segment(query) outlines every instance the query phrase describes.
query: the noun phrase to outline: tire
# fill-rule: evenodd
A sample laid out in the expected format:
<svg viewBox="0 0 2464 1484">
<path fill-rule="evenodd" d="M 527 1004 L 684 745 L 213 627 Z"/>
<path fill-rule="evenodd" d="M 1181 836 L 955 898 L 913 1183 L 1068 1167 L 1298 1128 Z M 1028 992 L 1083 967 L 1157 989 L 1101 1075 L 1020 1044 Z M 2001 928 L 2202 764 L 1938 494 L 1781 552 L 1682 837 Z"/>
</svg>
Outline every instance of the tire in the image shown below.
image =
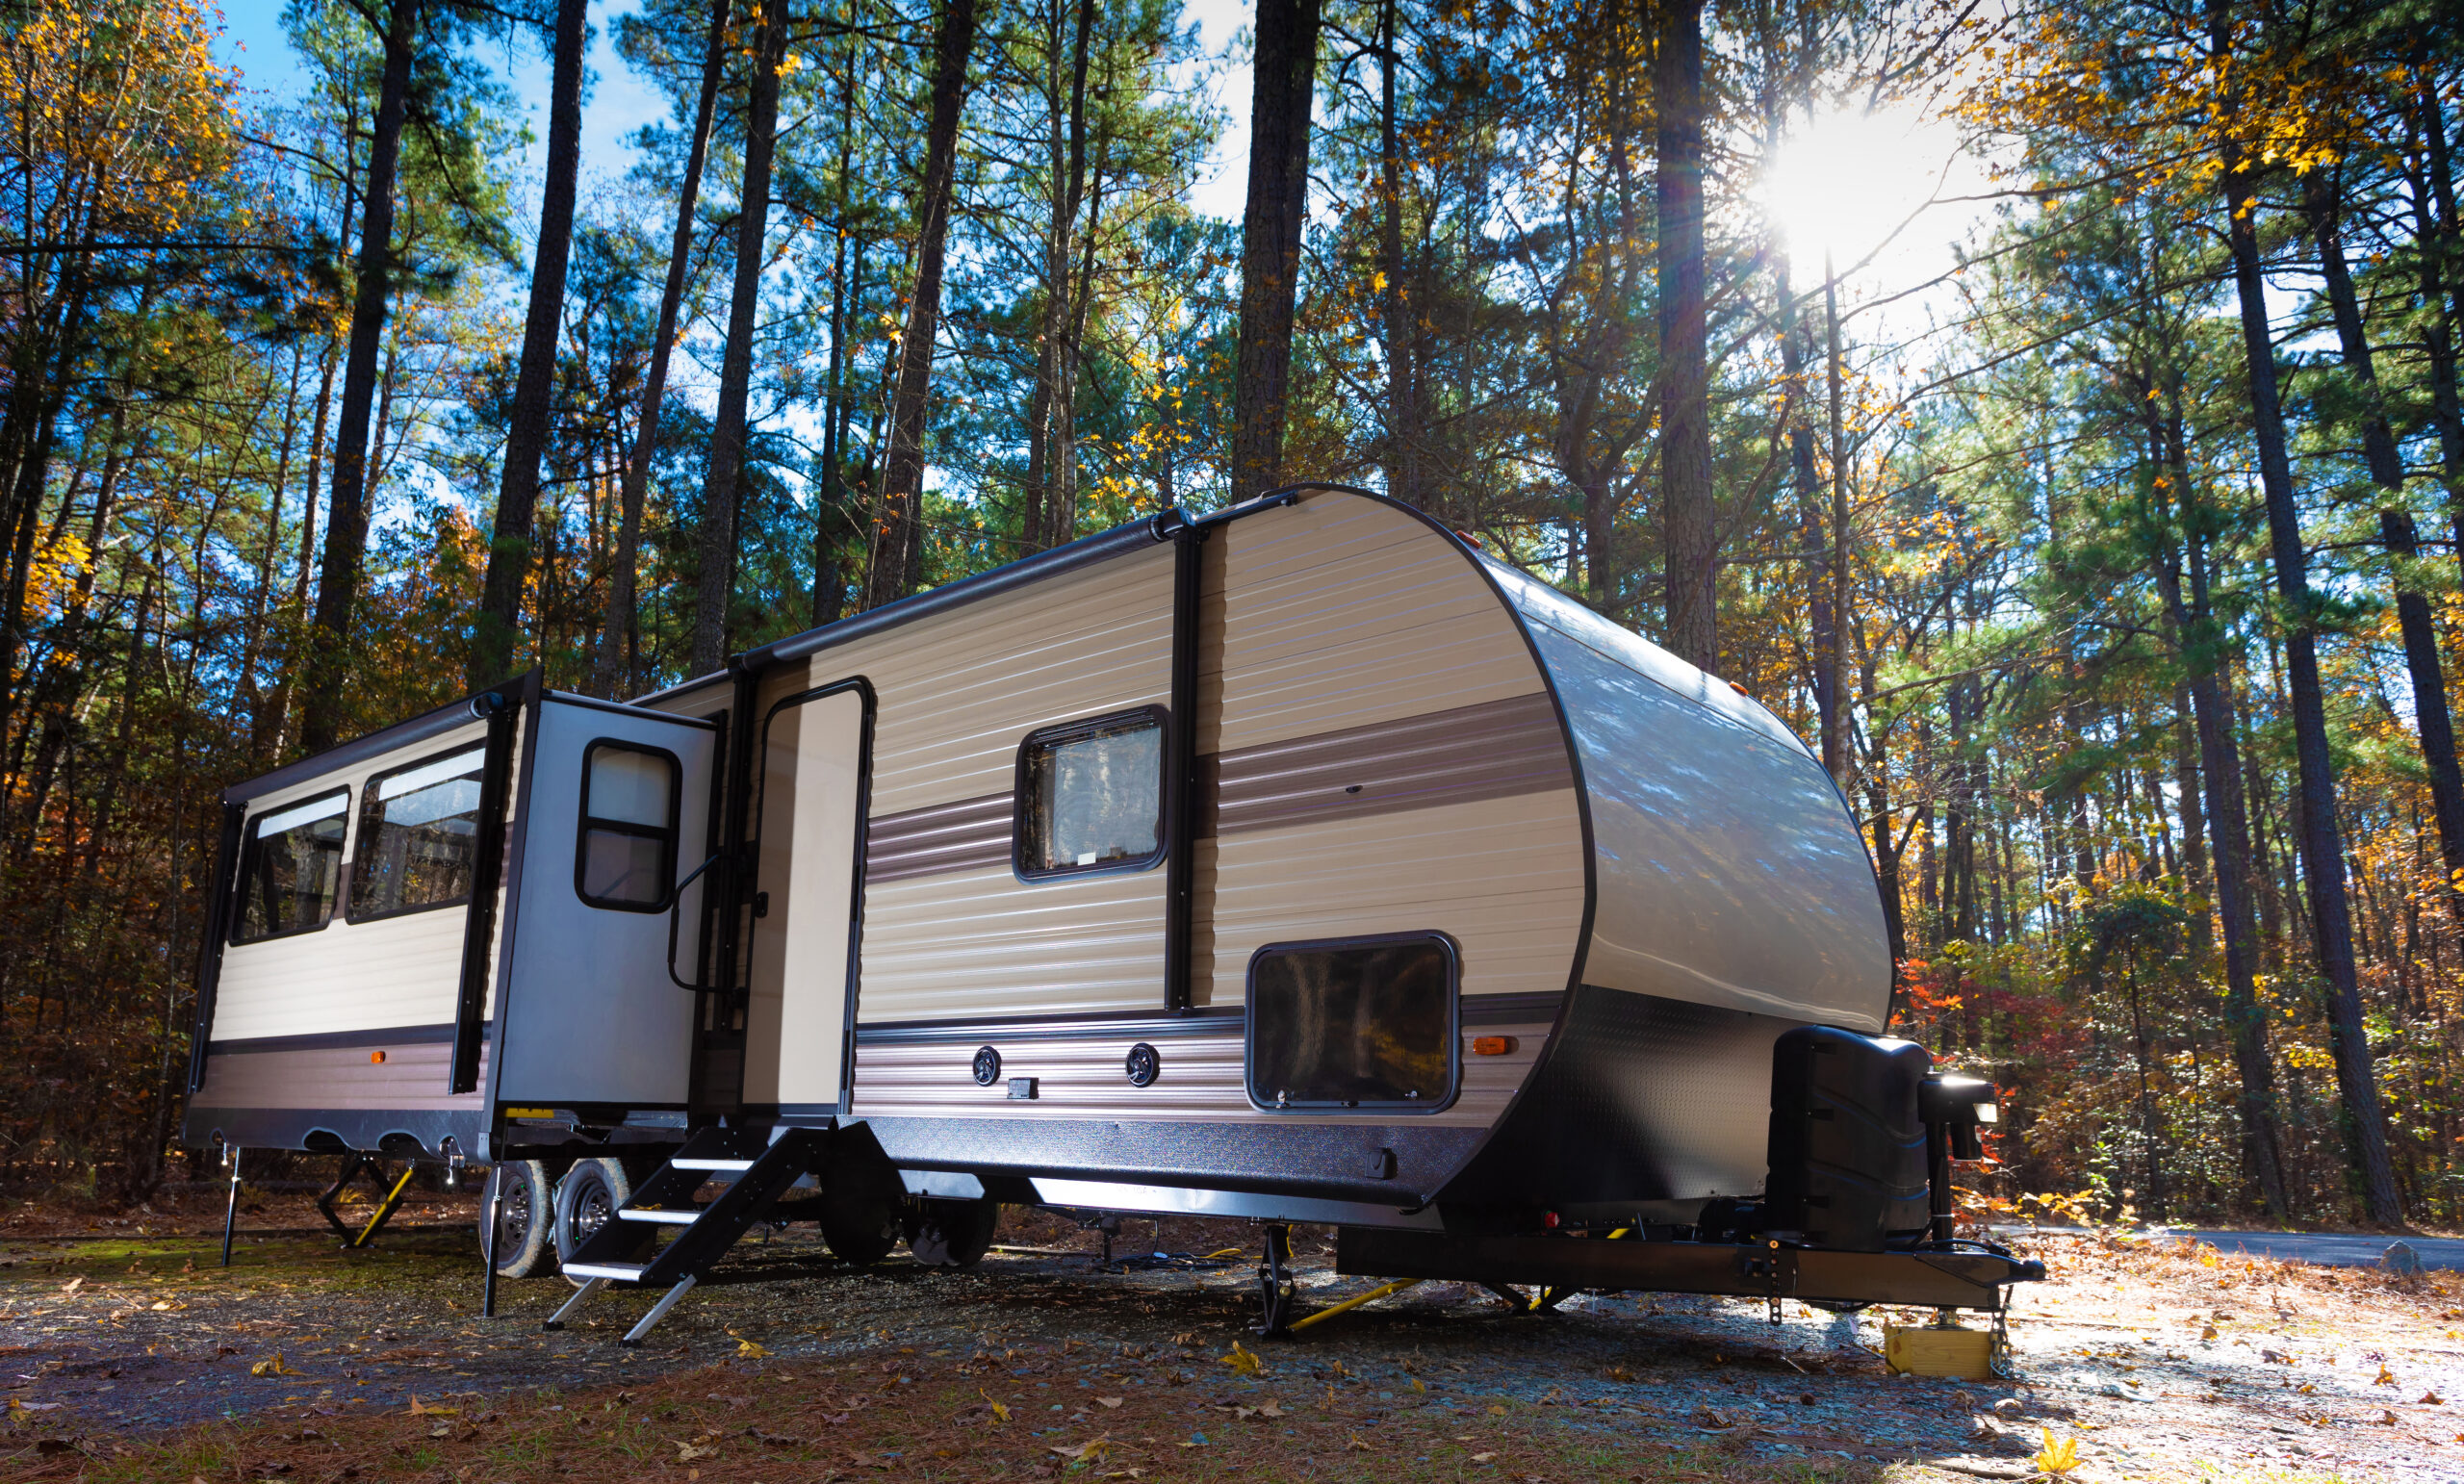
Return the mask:
<svg viewBox="0 0 2464 1484">
<path fill-rule="evenodd" d="M 575 1261 L 581 1245 L 610 1220 L 630 1196 L 631 1183 L 621 1163 L 612 1157 L 578 1160 L 556 1188 L 553 1228 L 554 1242 L 559 1264 Z"/>
<path fill-rule="evenodd" d="M 865 1182 L 851 1180 L 833 1190 L 826 1187 L 822 1198 L 820 1222 L 823 1238 L 835 1257 L 854 1266 L 867 1266 L 888 1255 L 903 1235 L 896 1207 Z"/>
<path fill-rule="evenodd" d="M 495 1166 L 497 1224 L 491 1241 L 498 1276 L 510 1280 L 530 1276 L 538 1270 L 548 1246 L 552 1200 L 545 1167 L 539 1161 L 513 1161 Z"/>
<path fill-rule="evenodd" d="M 927 1199 L 921 1202 L 921 1215 L 909 1224 L 908 1244 L 914 1259 L 922 1266 L 963 1269 L 978 1265 L 989 1248 L 999 1216 L 1000 1205 L 991 1199 L 956 1200 Z"/>
</svg>

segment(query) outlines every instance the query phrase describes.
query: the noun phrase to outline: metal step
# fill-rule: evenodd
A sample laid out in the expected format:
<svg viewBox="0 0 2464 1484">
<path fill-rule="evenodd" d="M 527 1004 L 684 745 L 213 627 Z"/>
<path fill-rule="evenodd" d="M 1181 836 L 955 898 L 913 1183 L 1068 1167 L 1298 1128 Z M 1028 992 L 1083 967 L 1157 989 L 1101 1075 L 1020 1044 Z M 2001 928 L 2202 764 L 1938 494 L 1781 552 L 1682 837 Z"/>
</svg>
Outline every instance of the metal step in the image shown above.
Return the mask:
<svg viewBox="0 0 2464 1484">
<path fill-rule="evenodd" d="M 688 1224 L 698 1219 L 701 1214 L 701 1208 L 690 1208 L 679 1210 L 626 1208 L 616 1214 L 625 1220 L 680 1224 Z"/>
<path fill-rule="evenodd" d="M 569 1276 L 629 1282 L 637 1281 L 647 1267 L 648 1264 L 613 1263 L 606 1264 L 568 1263 L 563 1265 L 560 1271 Z"/>
<path fill-rule="evenodd" d="M 752 1169 L 754 1162 L 750 1160 L 717 1159 L 711 1158 L 677 1158 L 668 1162 L 670 1167 L 680 1169 L 742 1172 Z"/>
</svg>

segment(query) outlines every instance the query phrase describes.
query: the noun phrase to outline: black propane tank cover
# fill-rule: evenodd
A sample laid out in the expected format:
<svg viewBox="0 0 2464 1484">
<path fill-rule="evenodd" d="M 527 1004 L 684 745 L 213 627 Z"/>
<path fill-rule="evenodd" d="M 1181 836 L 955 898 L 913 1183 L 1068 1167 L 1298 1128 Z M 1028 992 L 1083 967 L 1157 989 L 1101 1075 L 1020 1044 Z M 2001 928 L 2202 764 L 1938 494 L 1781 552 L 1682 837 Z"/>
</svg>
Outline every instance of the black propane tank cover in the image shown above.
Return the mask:
<svg viewBox="0 0 2464 1484">
<path fill-rule="evenodd" d="M 1929 1220 L 1925 1131 L 1918 1097 L 1932 1060 L 1921 1046 L 1892 1038 L 1876 1038 L 1831 1027 L 1806 1026 L 1783 1033 L 1774 1043 L 1767 1186 L 1763 1215 L 1767 1230 L 1798 1231 L 1809 1243 L 1849 1250 L 1879 1251 L 1892 1235 L 1922 1232 Z"/>
</svg>

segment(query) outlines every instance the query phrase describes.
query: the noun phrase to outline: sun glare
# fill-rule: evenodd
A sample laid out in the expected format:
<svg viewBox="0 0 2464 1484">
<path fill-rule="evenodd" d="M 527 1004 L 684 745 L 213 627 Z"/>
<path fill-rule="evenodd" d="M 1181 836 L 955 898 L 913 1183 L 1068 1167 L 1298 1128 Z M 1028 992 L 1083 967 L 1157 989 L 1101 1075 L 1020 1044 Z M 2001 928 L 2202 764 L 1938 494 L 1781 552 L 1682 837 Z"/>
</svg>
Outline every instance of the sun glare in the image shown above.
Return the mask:
<svg viewBox="0 0 2464 1484">
<path fill-rule="evenodd" d="M 1903 112 L 1837 113 L 1821 116 L 1784 142 L 1764 175 L 1759 198 L 1789 254 L 1792 270 L 1801 281 L 1820 279 L 1827 253 L 1844 275 L 1871 257 L 1861 275 L 1893 289 L 1917 282 L 1948 264 L 1948 243 L 1964 233 L 1976 215 L 1968 203 L 1939 202 L 1938 197 L 1964 193 L 1968 163 L 1959 153 L 1957 133 L 1945 124 Z"/>
</svg>

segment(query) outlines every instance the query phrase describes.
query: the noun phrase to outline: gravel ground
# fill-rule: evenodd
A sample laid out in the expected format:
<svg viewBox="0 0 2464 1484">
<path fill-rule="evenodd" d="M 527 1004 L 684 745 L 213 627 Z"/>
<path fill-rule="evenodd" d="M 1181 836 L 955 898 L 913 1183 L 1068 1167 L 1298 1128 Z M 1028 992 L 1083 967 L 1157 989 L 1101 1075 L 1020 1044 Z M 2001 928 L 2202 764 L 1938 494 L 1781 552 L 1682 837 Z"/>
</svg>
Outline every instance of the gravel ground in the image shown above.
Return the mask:
<svg viewBox="0 0 2464 1484">
<path fill-rule="evenodd" d="M 2055 1278 L 2020 1289 L 2011 1324 L 2018 1379 L 1983 1385 L 1891 1377 L 1877 1355 L 1883 1321 L 1923 1322 L 1921 1313 L 1836 1318 L 1792 1304 L 1774 1327 L 1759 1303 L 1651 1295 L 1577 1295 L 1553 1316 L 1517 1315 L 1478 1289 L 1430 1283 L 1336 1318 L 1285 1344 L 1247 1337 L 1256 1231 L 1239 1223 L 1127 1221 L 1116 1251 L 1203 1253 L 1244 1246 L 1245 1260 L 1096 1267 L 1093 1236 L 1053 1213 L 1012 1212 L 995 1253 L 974 1271 L 843 1267 L 801 1231 L 741 1249 L 636 1352 L 614 1344 L 649 1296 L 609 1292 L 561 1335 L 538 1324 L 571 1291 L 553 1277 L 500 1286 L 499 1318 L 481 1319 L 475 1251 L 457 1202 L 427 1205 L 427 1225 L 387 1232 L 373 1251 L 343 1252 L 279 1203 L 262 1203 L 257 1222 L 295 1230 L 245 1232 L 227 1272 L 192 1213 L 80 1233 L 0 1234 L 0 1386 L 14 1435 L 144 1436 L 207 1420 L 278 1415 L 347 1417 L 541 1388 L 589 1388 L 765 1353 L 776 1364 L 885 1356 L 915 1369 L 1014 1354 L 1015 1386 L 1049 1395 L 1054 1429 L 1077 1422 L 1094 1387 L 1177 1388 L 1200 1429 L 1263 1386 L 1290 1396 L 1322 1389 L 1467 1420 L 1537 1409 L 1577 1434 L 1723 1444 L 1737 1458 L 1844 1469 L 1896 1461 L 1893 1475 L 2025 1478 L 2044 1430 L 2079 1441 L 2080 1478 L 2464 1479 L 2464 1326 L 2456 1278 L 2439 1272 L 2409 1279 L 2223 1254 L 2211 1247 L 2076 1236 L 2035 1239 Z M 1313 1231 L 1298 1243 L 1308 1296 L 1328 1302 L 1371 1286 L 1332 1275 L 1330 1247 Z M 1245 1340 L 1266 1366 L 1253 1377 L 1220 1362 Z"/>
</svg>

